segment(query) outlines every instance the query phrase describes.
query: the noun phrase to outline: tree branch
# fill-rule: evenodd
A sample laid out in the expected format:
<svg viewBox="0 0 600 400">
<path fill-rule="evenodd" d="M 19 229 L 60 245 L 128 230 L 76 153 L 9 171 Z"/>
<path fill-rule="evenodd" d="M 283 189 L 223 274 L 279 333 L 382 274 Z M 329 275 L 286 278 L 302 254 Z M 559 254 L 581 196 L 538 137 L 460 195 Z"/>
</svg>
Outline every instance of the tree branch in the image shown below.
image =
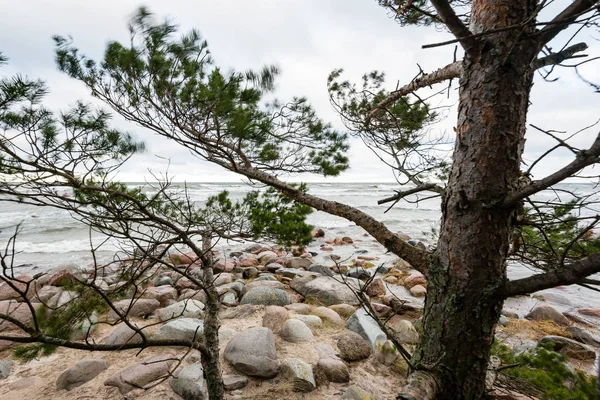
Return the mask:
<svg viewBox="0 0 600 400">
<path fill-rule="evenodd" d="M 420 185 L 410 189 L 403 191 L 399 191 L 394 195 L 384 199 L 378 200 L 377 204 L 379 205 L 394 201 L 399 200 L 409 195 L 421 192 L 422 191 L 432 191 L 437 193 L 441 193 L 445 190 L 443 188 L 433 183 L 426 184 Z"/>
<path fill-rule="evenodd" d="M 471 52 L 473 48 L 477 46 L 479 42 L 472 34 L 465 24 L 463 22 L 457 15 L 447 0 L 431 0 L 431 2 L 437 11 L 438 15 L 451 32 L 457 39 L 467 53 Z"/>
<path fill-rule="evenodd" d="M 527 294 L 561 285 L 567 285 L 581 283 L 590 275 L 600 272 L 600 253 L 594 253 L 592 255 L 559 269 L 554 269 L 545 273 L 537 274 L 527 278 L 510 281 L 506 284 L 504 295 L 506 298 L 514 296 Z"/>
<path fill-rule="evenodd" d="M 508 195 L 501 203 L 501 207 L 509 207 L 514 205 L 521 200 L 562 181 L 567 178 L 572 176 L 582 169 L 590 165 L 600 162 L 600 132 L 589 149 L 578 152 L 574 161 L 552 174 L 542 179 L 534 181 L 533 183 L 522 190 Z"/>
<path fill-rule="evenodd" d="M 539 58 L 535 60 L 533 65 L 536 70 L 547 66 L 560 64 L 566 60 L 573 57 L 578 52 L 584 51 L 588 48 L 587 44 L 582 42 L 568 47 L 561 51 L 556 53 L 553 53 L 547 56 Z"/>
<path fill-rule="evenodd" d="M 386 247 L 387 249 L 411 264 L 411 266 L 425 275 L 427 275 L 428 267 L 430 253 L 419 249 L 409 244 L 387 228 L 386 226 L 369 215 L 353 207 L 340 203 L 315 197 L 280 180 L 276 177 L 255 168 L 243 168 L 236 171 L 252 180 L 259 181 L 272 187 L 294 200 L 303 203 L 321 211 L 348 219 L 364 229 L 380 243 Z"/>
<path fill-rule="evenodd" d="M 560 32 L 565 29 L 579 17 L 595 8 L 599 4 L 598 0 L 576 0 L 559 14 L 546 26 L 539 32 L 538 45 L 540 49 L 554 38 Z"/>
<path fill-rule="evenodd" d="M 368 125 L 378 112 L 401 98 L 420 89 L 455 78 L 460 78 L 462 71 L 462 60 L 454 62 L 428 74 L 424 74 L 416 78 L 408 84 L 390 93 L 390 95 L 375 106 L 369 113 L 365 121 L 365 125 Z M 579 43 L 568 47 L 561 51 L 535 60 L 533 65 L 536 70 L 550 65 L 558 64 L 572 57 L 579 52 L 584 51 L 589 47 L 584 43 Z"/>
<path fill-rule="evenodd" d="M 462 61 L 458 61 L 447 65 L 431 73 L 422 75 L 401 88 L 390 93 L 388 97 L 380 102 L 376 106 L 368 115 L 365 121 L 365 125 L 368 125 L 378 112 L 399 99 L 422 88 L 454 78 L 460 77 L 462 70 Z"/>
</svg>

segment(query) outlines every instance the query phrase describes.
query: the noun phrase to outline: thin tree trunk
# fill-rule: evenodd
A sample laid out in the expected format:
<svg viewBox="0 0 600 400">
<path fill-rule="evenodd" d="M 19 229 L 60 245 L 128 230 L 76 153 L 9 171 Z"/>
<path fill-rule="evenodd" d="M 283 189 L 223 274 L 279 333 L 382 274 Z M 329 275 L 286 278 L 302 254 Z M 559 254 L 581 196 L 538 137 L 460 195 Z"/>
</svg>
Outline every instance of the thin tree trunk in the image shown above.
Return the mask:
<svg viewBox="0 0 600 400">
<path fill-rule="evenodd" d="M 465 55 L 460 86 L 459 113 L 453 164 L 445 197 L 442 205 L 443 223 L 435 256 L 429 267 L 428 289 L 423 318 L 423 334 L 413 360 L 420 379 L 411 379 L 398 398 L 405 399 L 483 399 L 485 391 L 485 377 L 495 328 L 504 300 L 502 289 L 506 279 L 505 259 L 508 249 L 513 209 L 502 208 L 497 203 L 513 189 L 520 175 L 520 163 L 524 140 L 526 116 L 533 75 L 531 64 L 536 52 L 534 43 L 527 34 L 533 30 L 531 26 L 523 30 L 513 30 L 484 37 L 479 47 Z M 529 18 L 535 7 L 535 0 L 504 0 L 495 2 L 473 1 L 470 30 L 475 33 L 522 23 Z M 430 390 L 433 386 L 436 394 L 426 396 L 419 386 Z"/>
<path fill-rule="evenodd" d="M 206 349 L 206 353 L 201 355 L 201 361 L 207 383 L 209 396 L 210 400 L 222 400 L 224 397 L 224 389 L 220 365 L 219 352 L 219 339 L 218 334 L 220 327 L 220 323 L 218 315 L 219 311 L 219 296 L 214 283 L 213 262 L 211 253 L 212 247 L 210 236 L 205 236 L 202 243 L 204 270 L 203 281 L 207 295 L 205 319 L 204 320 L 204 334 L 203 338 Z"/>
</svg>

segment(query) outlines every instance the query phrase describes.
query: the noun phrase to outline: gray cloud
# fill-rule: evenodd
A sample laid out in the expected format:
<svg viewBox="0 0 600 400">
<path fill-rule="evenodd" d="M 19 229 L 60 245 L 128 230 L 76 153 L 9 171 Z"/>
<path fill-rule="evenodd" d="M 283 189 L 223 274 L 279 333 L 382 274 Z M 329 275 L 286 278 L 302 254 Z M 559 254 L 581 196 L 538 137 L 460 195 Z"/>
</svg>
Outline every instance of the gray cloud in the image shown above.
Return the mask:
<svg viewBox="0 0 600 400">
<path fill-rule="evenodd" d="M 421 45 L 448 39 L 449 35 L 433 28 L 399 27 L 375 2 L 334 0 L 287 0 L 221 1 L 148 0 L 144 2 L 160 18 L 167 17 L 180 24 L 183 30 L 197 28 L 208 41 L 216 62 L 226 68 L 240 69 L 257 68 L 265 64 L 276 64 L 283 70 L 277 88 L 277 97 L 285 99 L 297 94 L 308 97 L 322 117 L 342 129 L 339 119 L 330 107 L 326 90 L 326 77 L 333 68 L 344 67 L 347 77 L 357 79 L 364 73 L 376 69 L 386 72 L 391 87 L 411 80 L 418 71 L 417 62 L 426 72 L 452 62 L 453 46 L 422 51 Z M 107 0 L 100 2 L 73 0 L 51 1 L 35 0 L 21 0 L 12 7 L 3 7 L 3 23 L 0 27 L 0 50 L 11 58 L 9 65 L 1 70 L 3 75 L 20 73 L 44 79 L 51 89 L 47 104 L 57 109 L 65 107 L 78 99 L 90 100 L 85 87 L 56 71 L 51 36 L 55 34 L 72 35 L 77 46 L 90 56 L 100 58 L 107 40 L 128 40 L 126 22 L 141 2 Z M 570 70 L 558 71 L 559 81 L 550 84 L 536 78 L 528 122 L 547 128 L 572 132 L 600 118 L 597 103 L 598 96 Z M 168 162 L 154 155 L 171 158 L 170 173 L 178 180 L 214 181 L 239 180 L 235 175 L 194 158 L 184 149 L 115 117 L 115 125 L 133 132 L 147 144 L 147 152 L 134 157 L 119 176 L 123 180 L 143 180 L 149 167 L 156 172 L 163 172 Z M 389 181 L 393 179 L 392 172 L 357 141 L 353 139 L 351 152 L 351 170 L 339 176 L 338 181 Z M 531 131 L 527 142 L 525 159 L 533 159 L 553 143 L 546 137 Z M 546 175 L 559 165 L 569 162 L 569 153 L 562 153 L 539 166 L 538 177 Z M 455 107 L 447 111 L 448 118 L 434 128 L 436 134 L 451 133 L 455 120 Z M 600 70 L 591 63 L 580 70 L 588 79 L 600 81 Z M 583 135 L 576 143 L 582 146 L 589 145 L 597 133 L 597 129 Z M 591 46 L 587 53 L 596 56 L 600 47 L 598 40 L 582 37 Z M 455 104 L 458 96 L 455 91 L 443 104 Z M 322 178 L 308 176 L 305 180 L 318 180 Z"/>
</svg>

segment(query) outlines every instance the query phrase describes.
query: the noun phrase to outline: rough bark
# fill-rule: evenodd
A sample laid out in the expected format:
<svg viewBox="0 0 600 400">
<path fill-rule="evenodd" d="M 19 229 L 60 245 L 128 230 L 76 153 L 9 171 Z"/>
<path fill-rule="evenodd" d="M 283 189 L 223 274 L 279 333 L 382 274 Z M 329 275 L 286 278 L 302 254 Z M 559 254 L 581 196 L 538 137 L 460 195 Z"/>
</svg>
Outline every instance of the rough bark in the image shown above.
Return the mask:
<svg viewBox="0 0 600 400">
<path fill-rule="evenodd" d="M 364 229 L 380 243 L 384 245 L 388 250 L 410 263 L 415 268 L 427 276 L 428 252 L 419 249 L 409 244 L 387 228 L 384 224 L 367 214 L 351 206 L 333 201 L 322 199 L 304 192 L 282 181 L 271 175 L 257 169 L 251 168 L 241 168 L 235 171 L 253 180 L 259 181 L 276 189 L 298 202 L 303 203 L 321 211 L 348 219 Z"/>
<path fill-rule="evenodd" d="M 459 113 L 453 164 L 445 197 L 442 205 L 443 221 L 435 257 L 429 267 L 429 280 L 423 320 L 423 334 L 413 360 L 416 369 L 426 371 L 438 389 L 434 397 L 422 395 L 421 399 L 482 399 L 485 392 L 485 376 L 496 324 L 503 304 L 506 275 L 505 258 L 508 250 L 513 208 L 502 207 L 498 204 L 513 188 L 517 181 L 524 140 L 526 116 L 533 75 L 532 62 L 536 54 L 535 44 L 528 34 L 534 29 L 531 25 L 522 32 L 506 31 L 484 37 L 477 53 L 465 55 L 460 83 Z M 528 19 L 535 8 L 535 0 L 512 1 L 503 0 L 495 2 L 474 1 L 472 6 L 471 29 L 474 34 L 520 23 Z M 415 388 L 410 381 L 398 398 L 404 399 L 419 398 L 408 394 Z"/>
</svg>

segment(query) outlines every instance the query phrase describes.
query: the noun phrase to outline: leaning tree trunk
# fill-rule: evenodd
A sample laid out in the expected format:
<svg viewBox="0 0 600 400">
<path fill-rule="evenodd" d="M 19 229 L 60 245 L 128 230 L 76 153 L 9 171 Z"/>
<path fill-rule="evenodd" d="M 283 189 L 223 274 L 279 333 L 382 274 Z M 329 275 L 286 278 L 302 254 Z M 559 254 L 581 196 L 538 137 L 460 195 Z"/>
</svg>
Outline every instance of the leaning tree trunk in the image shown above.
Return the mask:
<svg viewBox="0 0 600 400">
<path fill-rule="evenodd" d="M 520 175 L 520 163 L 524 140 L 526 116 L 533 73 L 531 62 L 535 54 L 535 46 L 530 35 L 533 29 L 529 25 L 526 29 L 510 30 L 481 37 L 479 46 L 465 55 L 461 80 L 458 119 L 452 169 L 442 207 L 443 221 L 436 253 L 429 266 L 428 289 L 423 318 L 423 334 L 413 360 L 416 369 L 398 398 L 405 399 L 483 399 L 485 391 L 485 378 L 495 328 L 504 300 L 502 289 L 506 279 L 505 260 L 508 248 L 512 209 L 501 208 L 497 203 L 513 189 Z M 473 1 L 470 30 L 474 33 L 520 24 L 532 15 L 535 0 L 503 0 L 494 2 Z"/>
</svg>

